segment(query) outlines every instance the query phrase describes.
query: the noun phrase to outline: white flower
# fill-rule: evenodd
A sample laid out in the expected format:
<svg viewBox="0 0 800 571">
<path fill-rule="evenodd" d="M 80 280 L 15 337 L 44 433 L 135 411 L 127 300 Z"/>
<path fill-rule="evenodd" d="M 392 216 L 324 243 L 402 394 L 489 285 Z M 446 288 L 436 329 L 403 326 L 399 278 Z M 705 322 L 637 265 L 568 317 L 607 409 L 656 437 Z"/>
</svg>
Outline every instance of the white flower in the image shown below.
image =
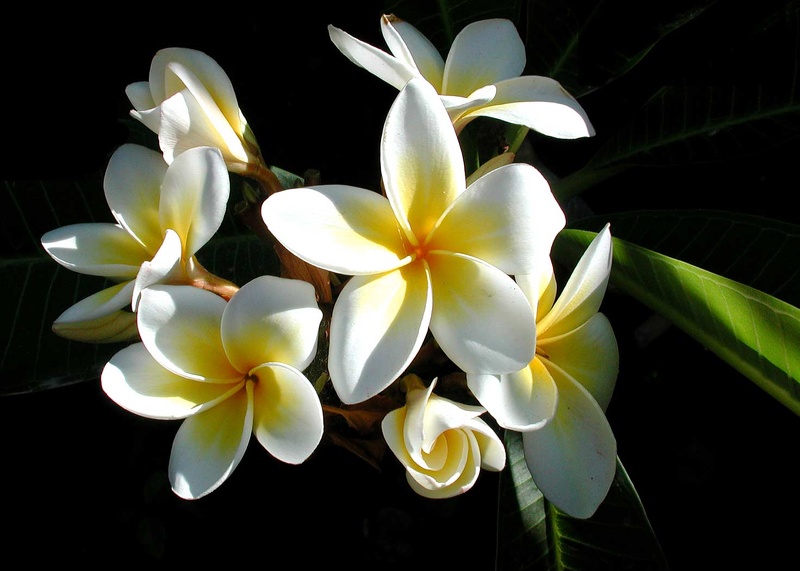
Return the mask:
<svg viewBox="0 0 800 571">
<path fill-rule="evenodd" d="M 481 469 L 497 472 L 502 470 L 506 461 L 506 453 L 502 442 L 492 429 L 479 417 L 485 410 L 481 407 L 462 404 L 433 394 L 436 379 L 426 388 L 419 377 L 409 375 L 403 379 L 407 388 L 406 405 L 387 414 L 382 421 L 382 429 L 386 442 L 393 453 L 406 468 L 407 479 L 413 490 L 424 497 L 435 498 L 447 498 L 466 492 L 475 484 Z"/>
<path fill-rule="evenodd" d="M 165 159 L 170 164 L 181 152 L 200 146 L 212 146 L 220 149 L 227 165 L 236 172 L 243 172 L 249 164 L 260 164 L 260 151 L 254 135 L 238 105 L 238 101 L 229 77 L 214 59 L 202 52 L 192 49 L 173 47 L 158 51 L 151 62 L 149 80 L 128 85 L 125 91 L 134 108 L 130 114 L 159 135 L 159 143 Z"/>
<path fill-rule="evenodd" d="M 598 311 L 606 290 L 611 267 L 612 241 L 607 225 L 597 236 L 579 261 L 564 290 L 555 302 L 556 285 L 552 266 L 548 261 L 538 273 L 517 276 L 517 281 L 531 303 L 537 316 L 536 331 L 536 355 L 527 367 L 515 373 L 500 375 L 467 375 L 469 389 L 502 427 L 522 432 L 525 457 L 532 477 L 547 499 L 573 517 L 587 518 L 591 516 L 606 496 L 614 477 L 616 464 L 616 441 L 604 412 L 611 399 L 619 368 L 619 354 L 615 336 L 609 320 Z"/>
<path fill-rule="evenodd" d="M 53 325 L 54 332 L 67 338 L 85 341 L 106 342 L 136 337 L 134 316 L 125 306 L 135 309 L 139 293 L 144 287 L 162 281 L 187 283 L 207 274 L 193 256 L 217 231 L 223 219 L 229 195 L 230 180 L 219 150 L 207 147 L 194 149 L 182 155 L 168 166 L 159 153 L 139 145 L 125 144 L 118 148 L 111 157 L 104 178 L 105 197 L 117 223 L 82 223 L 65 226 L 46 233 L 41 240 L 47 253 L 65 268 L 84 274 L 106 277 L 120 282 L 75 304 L 61 315 Z"/>
<path fill-rule="evenodd" d="M 266 199 L 262 211 L 267 227 L 288 250 L 309 263 L 330 271 L 353 275 L 341 292 L 333 309 L 328 366 L 332 382 L 341 400 L 349 404 L 363 401 L 381 392 L 402 374 L 420 348 L 429 329 L 442 350 L 461 369 L 475 373 L 516 372 L 533 358 L 535 325 L 528 301 L 509 274 L 529 272 L 548 257 L 553 240 L 564 224 L 564 216 L 542 175 L 530 165 L 512 164 L 496 168 L 466 188 L 463 160 L 457 137 L 433 88 L 426 81 L 414 79 L 402 90 L 388 114 L 382 135 L 381 166 L 386 196 L 364 189 L 341 185 L 288 189 Z"/>
<path fill-rule="evenodd" d="M 102 388 L 112 400 L 133 413 L 154 419 L 185 419 L 176 435 L 171 454 L 168 474 L 175 494 L 193 500 L 212 492 L 228 478 L 243 457 L 251 435 L 278 460 L 294 464 L 304 462 L 319 444 L 323 431 L 322 407 L 315 389 L 302 372 L 314 360 L 321 318 L 312 286 L 306 282 L 263 275 L 243 286 L 228 302 L 206 290 L 183 286 L 156 285 L 144 290 L 137 316 L 142 341 L 120 351 L 109 361 L 102 374 Z"/>
<path fill-rule="evenodd" d="M 355 38 L 334 26 L 328 26 L 330 37 L 339 50 L 353 62 L 398 89 L 402 89 L 411 78 L 422 77 L 436 89 L 458 133 L 475 117 L 485 116 L 524 126 L 550 136 L 568 139 L 595 135 L 594 129 L 581 105 L 555 80 L 540 76 L 520 76 L 526 65 L 525 47 L 513 23 L 505 19 L 488 19 L 469 24 L 456 36 L 445 61 L 432 43 L 413 26 L 392 15 L 384 15 L 381 19 L 381 29 L 391 55 Z"/>
</svg>

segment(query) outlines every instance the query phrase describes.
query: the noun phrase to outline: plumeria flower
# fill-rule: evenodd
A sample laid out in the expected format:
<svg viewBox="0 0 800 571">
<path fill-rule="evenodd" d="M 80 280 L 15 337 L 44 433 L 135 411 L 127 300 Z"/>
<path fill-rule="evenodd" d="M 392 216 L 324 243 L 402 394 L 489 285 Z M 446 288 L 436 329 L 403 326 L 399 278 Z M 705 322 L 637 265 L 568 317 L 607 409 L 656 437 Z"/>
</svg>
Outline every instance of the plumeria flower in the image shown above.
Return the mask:
<svg viewBox="0 0 800 571">
<path fill-rule="evenodd" d="M 381 30 L 390 54 L 357 39 L 332 25 L 328 27 L 330 37 L 339 50 L 353 62 L 398 89 L 402 89 L 411 78 L 422 77 L 435 87 L 458 133 L 476 117 L 483 116 L 525 126 L 549 136 L 568 139 L 592 136 L 595 132 L 583 108 L 556 80 L 540 76 L 520 76 L 526 65 L 525 47 L 513 23 L 505 19 L 486 19 L 469 24 L 456 36 L 445 61 L 430 40 L 412 25 L 392 15 L 382 15 Z"/>
<path fill-rule="evenodd" d="M 151 62 L 148 80 L 127 85 L 126 93 L 134 109 L 130 114 L 158 135 L 160 147 L 168 164 L 183 151 L 200 146 L 211 146 L 221 149 L 225 162 L 232 171 L 242 174 L 262 164 L 260 150 L 253 133 L 239 107 L 236 95 L 229 77 L 214 59 L 202 52 L 186 48 L 172 47 L 158 51 Z"/>
<path fill-rule="evenodd" d="M 218 279 L 208 273 L 197 261 L 195 254 L 217 231 L 224 217 L 229 195 L 230 179 L 220 152 L 210 147 L 195 148 L 181 155 L 170 166 L 165 163 L 160 153 L 139 145 L 124 144 L 113 153 L 104 176 L 104 193 L 116 223 L 82 223 L 65 226 L 46 233 L 41 239 L 46 252 L 63 266 L 79 273 L 110 278 L 117 283 L 77 303 L 60 315 L 53 326 L 55 332 L 69 339 L 99 342 L 117 341 L 136 337 L 135 319 L 130 310 L 135 309 L 140 291 L 149 285 L 160 282 L 208 284 Z"/>
<path fill-rule="evenodd" d="M 268 228 L 287 249 L 310 264 L 352 276 L 340 293 L 332 312 L 328 366 L 331 380 L 342 402 L 349 404 L 363 401 L 381 392 L 403 373 L 420 348 L 429 330 L 445 354 L 462 370 L 477 373 L 497 373 L 518 371 L 533 358 L 535 321 L 523 292 L 508 274 L 527 273 L 549 255 L 551 244 L 564 224 L 564 216 L 541 173 L 528 164 L 512 164 L 496 168 L 467 187 L 459 142 L 434 89 L 424 80 L 414 79 L 402 90 L 388 113 L 382 136 L 380 161 L 386 196 L 362 188 L 334 185 L 289 189 L 267 198 L 261 211 Z"/>
<path fill-rule="evenodd" d="M 540 272 L 517 276 L 517 281 L 529 300 L 536 314 L 536 355 L 527 367 L 515 373 L 500 375 L 467 375 L 469 389 L 502 427 L 522 433 L 526 461 L 532 477 L 547 499 L 573 517 L 586 518 L 591 516 L 606 496 L 614 477 L 616 464 L 616 441 L 604 412 L 610 402 L 619 369 L 618 346 L 610 321 L 598 311 L 606 290 L 611 267 L 612 241 L 608 225 L 596 237 L 581 258 L 555 304 L 556 286 L 552 264 L 544 264 Z"/>
<path fill-rule="evenodd" d="M 182 498 L 197 499 L 217 489 L 230 475 L 242 459 L 252 434 L 273 457 L 291 464 L 303 463 L 317 447 L 323 434 L 322 407 L 314 387 L 302 372 L 314 359 L 322 314 L 315 302 L 313 287 L 306 282 L 264 275 L 244 285 L 229 301 L 202 289 L 182 286 L 156 285 L 144 290 L 137 318 L 142 340 L 118 352 L 102 371 L 102 388 L 113 401 L 135 414 L 154 419 L 184 419 L 173 441 L 168 475 L 174 492 Z"/>
<path fill-rule="evenodd" d="M 427 498 L 449 498 L 466 492 L 474 485 L 482 469 L 497 472 L 505 468 L 506 454 L 503 443 L 489 425 L 478 417 L 486 411 L 481 407 L 462 404 L 433 394 L 436 379 L 426 388 L 418 376 L 409 375 L 402 379 L 407 389 L 405 406 L 387 413 L 382 422 L 382 432 L 390 449 L 406 469 L 407 480 L 414 491 Z"/>
</svg>

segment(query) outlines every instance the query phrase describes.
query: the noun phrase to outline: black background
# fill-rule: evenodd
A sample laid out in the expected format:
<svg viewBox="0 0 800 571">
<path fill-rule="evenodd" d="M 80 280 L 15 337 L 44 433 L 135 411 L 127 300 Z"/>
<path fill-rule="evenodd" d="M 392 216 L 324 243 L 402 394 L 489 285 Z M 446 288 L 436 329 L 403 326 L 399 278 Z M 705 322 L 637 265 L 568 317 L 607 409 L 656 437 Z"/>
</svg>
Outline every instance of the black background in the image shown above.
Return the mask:
<svg viewBox="0 0 800 571">
<path fill-rule="evenodd" d="M 188 503 L 172 495 L 165 475 L 175 424 L 134 417 L 109 401 L 95 382 L 41 393 L 0 398 L 1 514 L 6 524 L 0 536 L 3 557 L 10 561 L 147 565 L 210 562 L 278 567 L 330 564 L 347 568 L 494 568 L 496 474 L 483 473 L 475 489 L 453 501 L 433 502 L 417 497 L 407 488 L 400 467 L 389 457 L 381 473 L 339 448 L 323 447 L 303 466 L 283 466 L 254 444 L 230 479 L 208 498 Z M 125 85 L 147 78 L 150 60 L 157 49 L 169 46 L 194 47 L 214 57 L 231 77 L 242 109 L 255 130 L 268 161 L 295 173 L 318 168 L 324 181 L 377 188 L 378 142 L 383 119 L 397 91 L 348 62 L 327 39 L 328 22 L 381 47 L 377 4 L 360 2 L 345 13 L 328 7 L 287 6 L 280 17 L 271 11 L 209 12 L 203 17 L 161 13 L 153 7 L 128 10 L 124 17 L 48 13 L 45 22 L 36 14 L 5 25 L 16 33 L 2 35 L 4 86 L 1 103 L 5 144 L 0 165 L 2 179 L 78 179 L 104 170 L 109 154 L 127 138 Z M 674 570 L 721 568 L 754 560 L 760 569 L 781 569 L 796 560 L 797 512 L 797 417 L 675 328 L 668 327 L 647 346 L 637 343 L 636 332 L 653 317 L 645 308 L 611 290 L 604 305 L 621 343 L 621 373 L 608 415 L 618 440 L 619 454 L 638 490 L 668 559 Z M 752 207 L 752 192 L 779 184 L 798 189 L 791 164 L 797 146 L 754 158 L 724 182 L 727 190 L 705 195 L 695 206 L 745 210 Z M 621 178 L 620 202 L 626 206 L 691 206 L 694 193 L 686 177 L 718 177 L 703 170 L 662 178 L 643 191 L 641 179 Z M 797 223 L 785 190 L 773 203 L 756 205 L 761 212 Z M 595 97 L 585 103 L 590 116 L 612 102 Z M 599 212 L 612 212 L 617 205 L 599 202 L 591 204 Z"/>
</svg>

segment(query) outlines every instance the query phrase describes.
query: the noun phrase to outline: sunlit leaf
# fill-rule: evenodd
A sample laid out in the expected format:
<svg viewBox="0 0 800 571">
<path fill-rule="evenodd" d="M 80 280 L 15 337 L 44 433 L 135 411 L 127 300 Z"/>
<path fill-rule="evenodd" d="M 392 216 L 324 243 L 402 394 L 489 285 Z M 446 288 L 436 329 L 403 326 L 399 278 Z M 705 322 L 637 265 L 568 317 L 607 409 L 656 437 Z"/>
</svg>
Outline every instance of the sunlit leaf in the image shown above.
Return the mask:
<svg viewBox="0 0 800 571">
<path fill-rule="evenodd" d="M 498 532 L 497 571 L 546 571 L 610 569 L 643 570 L 654 571 L 667 569 L 667 564 L 636 491 L 621 462 L 617 459 L 617 471 L 608 495 L 592 518 L 584 520 L 569 517 L 546 501 L 531 477 L 524 458 L 521 434 L 507 430 L 504 436 L 508 457 L 508 465 L 501 475 L 498 516 Z"/>
<path fill-rule="evenodd" d="M 592 217 L 571 224 L 571 228 L 598 231 L 607 223 L 611 224 L 612 234 L 616 237 L 752 287 L 790 304 L 800 307 L 800 270 L 796 262 L 800 257 L 800 227 L 773 219 L 731 212 L 702 210 L 647 210 Z"/>
<path fill-rule="evenodd" d="M 668 319 L 788 408 L 800 415 L 800 309 L 756 289 L 681 261 L 616 238 L 610 284 Z M 596 233 L 569 229 L 561 232 L 554 245 L 554 257 L 566 263 L 575 264 Z"/>
</svg>

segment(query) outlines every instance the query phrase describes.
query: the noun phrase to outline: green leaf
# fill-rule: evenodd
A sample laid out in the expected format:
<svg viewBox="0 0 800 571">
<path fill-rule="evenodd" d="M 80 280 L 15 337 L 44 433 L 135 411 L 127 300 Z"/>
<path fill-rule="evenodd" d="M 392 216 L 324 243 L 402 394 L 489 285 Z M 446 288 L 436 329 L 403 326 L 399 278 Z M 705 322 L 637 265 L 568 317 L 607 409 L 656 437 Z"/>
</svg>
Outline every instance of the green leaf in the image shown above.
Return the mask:
<svg viewBox="0 0 800 571">
<path fill-rule="evenodd" d="M 501 475 L 498 502 L 498 532 L 497 571 L 557 571 L 569 569 L 588 571 L 595 569 L 664 570 L 668 567 L 660 546 L 654 534 L 638 495 L 621 462 L 617 458 L 617 471 L 608 495 L 595 514 L 587 520 L 573 518 L 563 513 L 545 499 L 531 477 L 524 458 L 521 434 L 506 430 L 504 437 L 508 458 L 508 465 Z"/>
<path fill-rule="evenodd" d="M 645 210 L 586 218 L 570 224 L 570 228 L 598 231 L 608 222 L 611 226 L 612 234 L 616 237 L 704 269 L 759 290 L 792 305 L 800 307 L 800 272 L 795 270 L 796 262 L 800 257 L 800 226 L 769 218 L 732 212 L 705 210 Z"/>
<path fill-rule="evenodd" d="M 800 309 L 754 288 L 615 237 L 610 285 L 629 295 L 668 319 L 796 414 L 800 411 Z M 562 231 L 554 245 L 553 256 L 560 261 L 571 264 L 576 263 L 596 233 L 571 229 Z"/>
<path fill-rule="evenodd" d="M 779 146 L 800 136 L 800 93 L 797 70 L 800 59 L 797 48 L 800 37 L 800 2 L 791 2 L 781 6 L 767 16 L 753 24 L 743 38 L 718 60 L 712 58 L 706 69 L 688 71 L 681 77 L 663 77 L 655 90 L 635 112 L 620 118 L 619 127 L 607 136 L 598 135 L 599 147 L 583 168 L 569 175 L 554 185 L 554 191 L 562 202 L 633 166 L 674 166 L 737 159 Z"/>
<path fill-rule="evenodd" d="M 577 0 L 538 0 L 530 4 L 527 20 L 526 41 L 528 58 L 527 73 L 546 76 L 558 80 L 574 97 L 581 97 L 623 76 L 644 60 L 648 53 L 669 35 L 695 19 L 713 4 L 715 0 L 698 0 L 685 3 L 633 3 L 616 0 L 585 2 Z"/>
</svg>

